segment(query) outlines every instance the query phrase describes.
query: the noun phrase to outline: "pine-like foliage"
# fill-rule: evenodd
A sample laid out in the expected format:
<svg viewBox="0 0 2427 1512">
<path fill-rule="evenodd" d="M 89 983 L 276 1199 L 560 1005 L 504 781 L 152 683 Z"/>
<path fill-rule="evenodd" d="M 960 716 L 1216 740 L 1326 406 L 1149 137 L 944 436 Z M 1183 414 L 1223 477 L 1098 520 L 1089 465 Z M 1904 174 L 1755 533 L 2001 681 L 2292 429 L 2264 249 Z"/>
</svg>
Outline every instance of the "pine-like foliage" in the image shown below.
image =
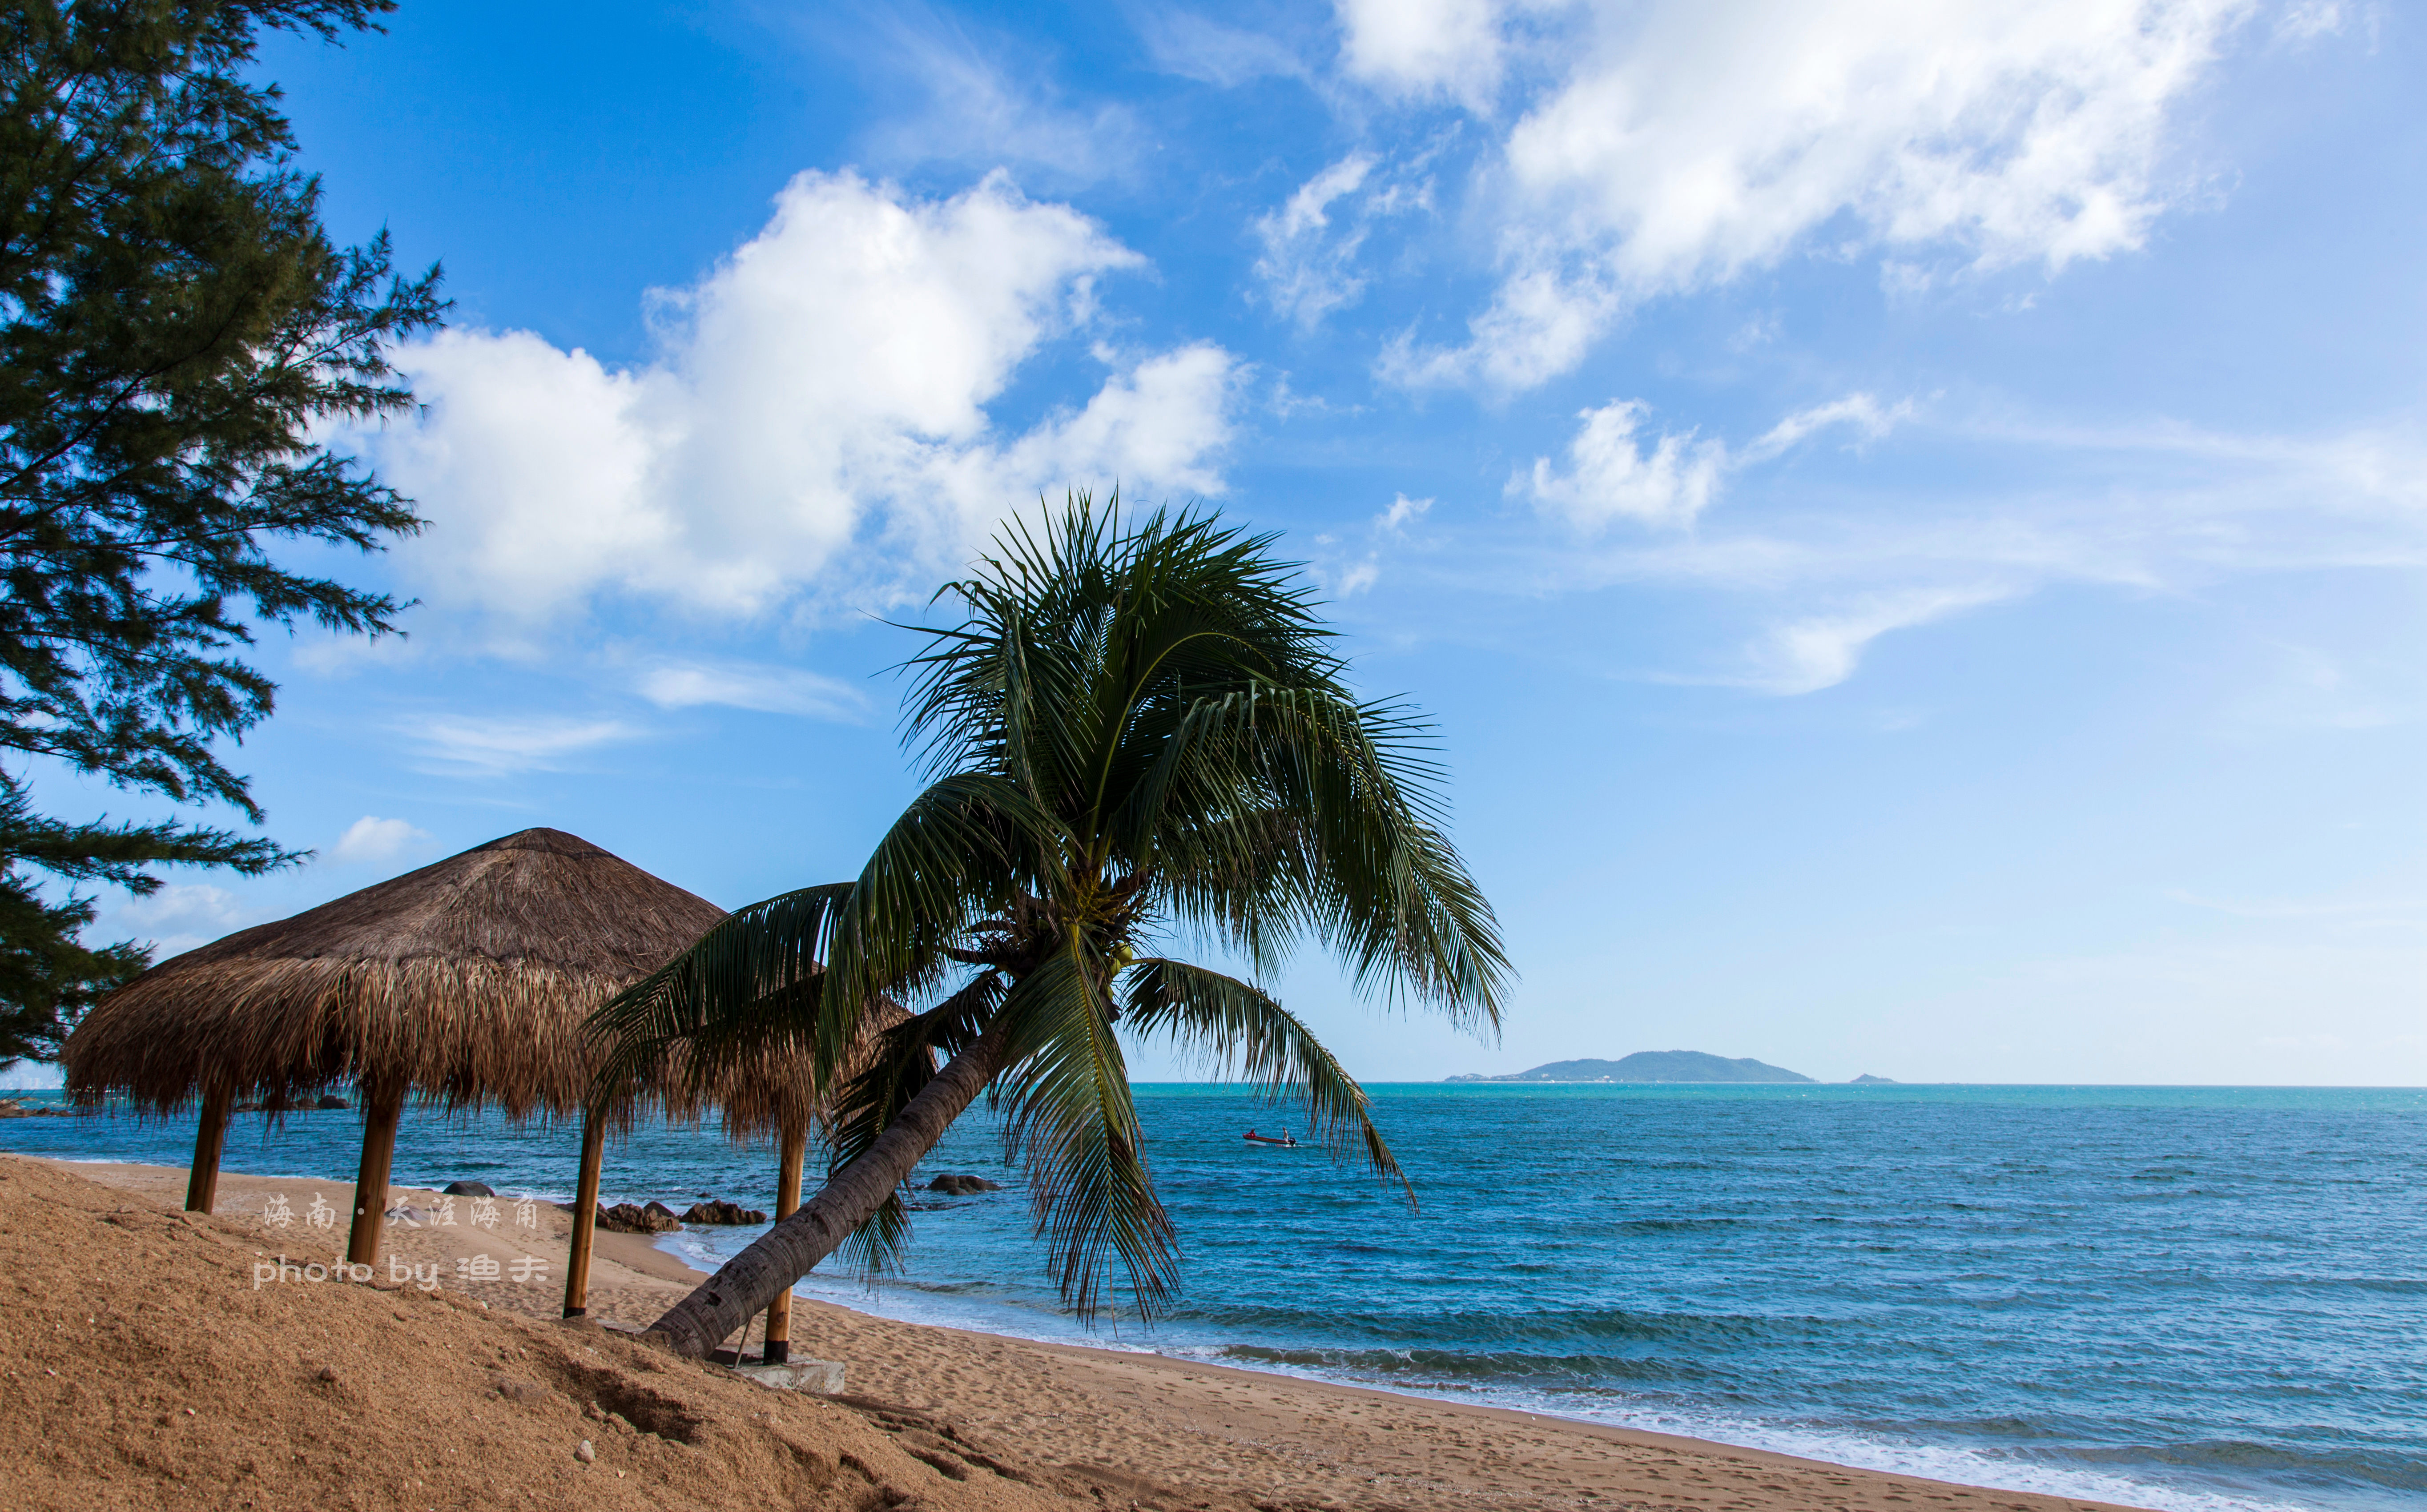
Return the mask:
<svg viewBox="0 0 2427 1512">
<path fill-rule="evenodd" d="M 34 815 L 26 799 L 29 766 L 40 758 L 180 803 L 225 804 L 260 821 L 245 778 L 224 764 L 220 748 L 270 713 L 275 686 L 244 658 L 257 629 L 307 620 L 340 633 L 387 634 L 401 604 L 279 562 L 282 541 L 370 549 L 420 526 L 408 501 L 317 441 L 326 426 L 395 413 L 411 398 L 383 355 L 389 343 L 438 322 L 437 273 L 396 277 L 384 236 L 350 250 L 334 245 L 320 224 L 318 182 L 296 169 L 276 90 L 245 79 L 264 27 L 336 38 L 370 24 L 389 0 L 135 0 L 76 4 L 21 0 L 0 8 L 0 1060 L 41 1051 L 94 989 L 124 974 L 125 949 L 80 955 L 74 937 L 90 908 L 43 902 L 26 868 L 152 890 L 149 864 L 178 861 L 260 872 L 296 858 L 269 839 L 199 826 L 72 823 Z"/>
</svg>

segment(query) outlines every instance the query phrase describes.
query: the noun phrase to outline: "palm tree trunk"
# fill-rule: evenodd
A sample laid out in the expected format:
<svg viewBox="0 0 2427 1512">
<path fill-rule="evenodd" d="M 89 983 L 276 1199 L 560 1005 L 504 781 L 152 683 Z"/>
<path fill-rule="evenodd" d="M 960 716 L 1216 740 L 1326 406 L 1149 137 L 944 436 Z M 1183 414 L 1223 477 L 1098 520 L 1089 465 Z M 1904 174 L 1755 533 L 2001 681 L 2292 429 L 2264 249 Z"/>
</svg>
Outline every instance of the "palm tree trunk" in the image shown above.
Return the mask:
<svg viewBox="0 0 2427 1512">
<path fill-rule="evenodd" d="M 1008 1026 L 1000 1018 L 912 1097 L 866 1151 L 831 1175 L 820 1192 L 730 1261 L 655 1323 L 645 1336 L 685 1357 L 703 1358 L 833 1251 L 878 1211 L 1002 1067 L 1008 1042 Z"/>
</svg>

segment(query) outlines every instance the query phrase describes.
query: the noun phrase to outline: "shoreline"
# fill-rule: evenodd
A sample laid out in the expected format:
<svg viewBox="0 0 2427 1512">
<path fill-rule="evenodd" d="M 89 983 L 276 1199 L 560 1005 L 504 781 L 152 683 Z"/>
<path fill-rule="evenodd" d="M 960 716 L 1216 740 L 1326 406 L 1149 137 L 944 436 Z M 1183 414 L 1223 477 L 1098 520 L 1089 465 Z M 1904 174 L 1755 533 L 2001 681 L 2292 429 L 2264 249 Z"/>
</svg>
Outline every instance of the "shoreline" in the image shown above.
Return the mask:
<svg viewBox="0 0 2427 1512">
<path fill-rule="evenodd" d="M 841 1359 L 853 1400 L 957 1426 L 1075 1473 L 1218 1499 L 1175 1504 L 1445 1508 L 1485 1500 L 1510 1506 L 1749 1507 L 1769 1512 L 1830 1506 L 1892 1512 L 1924 1502 L 1949 1512 L 2081 1512 L 2126 1504 L 2056 1492 L 1993 1488 L 1561 1415 L 1148 1352 L 1109 1349 L 898 1320 L 821 1300 L 795 1299 L 795 1354 Z M 534 1229 L 390 1229 L 388 1268 L 437 1280 L 438 1294 L 556 1327 L 569 1213 L 548 1207 Z M 707 1275 L 657 1246 L 658 1236 L 599 1233 L 594 1254 L 590 1320 L 639 1328 Z M 281 1195 L 296 1211 L 318 1200 L 350 1211 L 351 1183 L 222 1171 L 215 1226 L 254 1244 L 273 1236 L 299 1255 L 343 1248 L 343 1232 L 264 1227 L 266 1203 Z M 183 1201 L 185 1168 L 8 1155 L 0 1169 L 20 1161 L 175 1210 Z M 458 1278 L 467 1257 L 486 1253 L 510 1270 L 519 1260 L 539 1270 L 539 1283 Z M 435 1194 L 399 1187 L 397 1194 L 416 1206 Z"/>
<path fill-rule="evenodd" d="M 1221 1372 L 1266 1381 L 1286 1381 L 1314 1391 L 1339 1391 L 1433 1406 L 1536 1427 L 1550 1424 L 1689 1452 L 1734 1454 L 1855 1474 L 1892 1477 L 1992 1496 L 2033 1497 L 2077 1507 L 2121 1507 L 2146 1512 L 2168 1506 L 2282 1512 L 2304 1512 L 2299 1506 L 2217 1491 L 2172 1490 L 2087 1470 L 2061 1471 L 2049 1479 L 2114 1481 L 2113 1487 L 2095 1490 L 1962 1479 L 1931 1472 L 1934 1467 L 1857 1462 L 1830 1455 L 1831 1447 L 1866 1448 L 1864 1439 L 1841 1438 L 1800 1449 L 1543 1408 L 1494 1404 L 1474 1389 L 1442 1388 L 1436 1391 L 1359 1382 L 1300 1367 L 1233 1363 L 1148 1346 L 1084 1344 L 1035 1334 L 883 1311 L 795 1293 L 795 1341 L 805 1311 L 825 1310 L 902 1327 L 930 1330 L 974 1340 L 1006 1341 L 1097 1362 L 1154 1361 L 1183 1371 Z M 660 1248 L 691 1286 L 711 1279 L 710 1274 Z M 1915 1459 L 1968 1454 L 1962 1447 L 1914 1445 L 1911 1452 Z M 619 1237 L 660 1246 L 676 1234 Z M 1881 1458 L 1893 1456 L 1898 1446 L 1881 1441 Z M 1748 1423 L 1748 1433 L 1775 1432 L 1762 1424 Z"/>
</svg>

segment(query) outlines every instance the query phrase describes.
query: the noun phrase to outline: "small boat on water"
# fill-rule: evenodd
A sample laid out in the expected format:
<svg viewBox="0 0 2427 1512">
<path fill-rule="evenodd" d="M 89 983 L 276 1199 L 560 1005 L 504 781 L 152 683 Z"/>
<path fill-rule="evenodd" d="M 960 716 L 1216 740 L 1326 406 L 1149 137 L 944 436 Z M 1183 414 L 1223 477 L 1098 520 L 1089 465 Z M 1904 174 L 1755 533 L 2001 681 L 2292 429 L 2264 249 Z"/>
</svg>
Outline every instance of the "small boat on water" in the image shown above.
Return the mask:
<svg viewBox="0 0 2427 1512">
<path fill-rule="evenodd" d="M 1280 1136 L 1271 1136 L 1263 1135 L 1251 1129 L 1244 1136 L 1247 1142 L 1288 1147 L 1296 1147 L 1298 1143 L 1294 1137 L 1285 1133 Z"/>
</svg>

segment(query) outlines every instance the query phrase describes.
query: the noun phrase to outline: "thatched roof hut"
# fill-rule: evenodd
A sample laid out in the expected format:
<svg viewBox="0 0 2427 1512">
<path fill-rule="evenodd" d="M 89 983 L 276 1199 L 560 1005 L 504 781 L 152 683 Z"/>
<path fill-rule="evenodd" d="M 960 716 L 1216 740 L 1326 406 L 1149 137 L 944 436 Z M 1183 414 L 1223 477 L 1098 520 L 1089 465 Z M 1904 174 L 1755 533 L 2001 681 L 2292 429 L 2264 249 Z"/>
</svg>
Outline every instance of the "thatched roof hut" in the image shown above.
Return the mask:
<svg viewBox="0 0 2427 1512">
<path fill-rule="evenodd" d="M 242 1096 L 293 1097 L 344 1079 L 369 1090 L 391 1083 L 449 1107 L 497 1105 L 514 1117 L 578 1111 L 588 1089 L 590 1062 L 580 1023 L 591 1010 L 686 947 L 723 917 L 723 910 L 568 833 L 534 827 L 273 923 L 251 928 L 156 965 L 96 1007 L 62 1048 L 70 1094 L 88 1104 L 118 1090 L 162 1113 L 221 1088 Z"/>
<path fill-rule="evenodd" d="M 237 1095 L 290 1099 L 341 1079 L 358 1085 L 366 1132 L 348 1259 L 369 1262 L 383 1205 L 398 1119 L 409 1096 L 452 1108 L 496 1105 L 515 1118 L 583 1109 L 594 1060 L 581 1022 L 601 1002 L 662 964 L 724 918 L 723 910 L 568 833 L 534 827 L 273 923 L 249 929 L 157 965 L 96 1006 L 62 1047 L 70 1095 L 88 1106 L 117 1091 L 163 1113 L 201 1097 L 203 1113 L 187 1207 L 209 1211 L 228 1109 Z"/>
</svg>

